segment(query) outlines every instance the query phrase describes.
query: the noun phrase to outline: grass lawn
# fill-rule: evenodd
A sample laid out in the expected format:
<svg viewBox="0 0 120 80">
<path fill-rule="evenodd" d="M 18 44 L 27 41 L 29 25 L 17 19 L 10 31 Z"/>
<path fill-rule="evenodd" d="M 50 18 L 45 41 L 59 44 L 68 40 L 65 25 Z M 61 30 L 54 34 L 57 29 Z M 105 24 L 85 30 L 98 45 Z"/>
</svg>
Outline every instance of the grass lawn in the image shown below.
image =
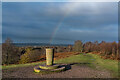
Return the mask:
<svg viewBox="0 0 120 80">
<path fill-rule="evenodd" d="M 104 71 L 104 69 L 109 71 L 114 74 L 113 75 L 113 76 L 117 76 L 118 74 L 118 61 L 107 59 L 102 59 L 97 55 L 89 53 L 88 54 L 84 54 L 80 53 L 82 54 L 75 55 L 68 57 L 56 60 L 55 59 L 55 63 L 65 63 L 69 64 L 74 63 L 80 63 L 75 65 L 83 65 L 83 64 L 88 66 L 92 68 L 98 69 L 99 70 L 103 69 Z M 2 66 L 2 69 L 5 69 L 17 67 L 22 67 L 34 65 L 45 63 L 45 61 L 43 62 L 37 62 L 25 64 L 20 64 L 14 65 Z"/>
</svg>

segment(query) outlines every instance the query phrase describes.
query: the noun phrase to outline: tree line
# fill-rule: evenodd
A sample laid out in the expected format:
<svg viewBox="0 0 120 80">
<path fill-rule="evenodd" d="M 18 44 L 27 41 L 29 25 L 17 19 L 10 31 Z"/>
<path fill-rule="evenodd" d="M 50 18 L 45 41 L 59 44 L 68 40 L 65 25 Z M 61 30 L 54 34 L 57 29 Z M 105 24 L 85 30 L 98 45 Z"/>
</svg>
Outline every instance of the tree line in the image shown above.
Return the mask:
<svg viewBox="0 0 120 80">
<path fill-rule="evenodd" d="M 87 53 L 91 52 L 97 54 L 98 54 L 103 58 L 108 59 L 106 58 L 119 60 L 120 58 L 119 54 L 120 46 L 120 40 L 117 44 L 114 40 L 114 42 L 107 42 L 103 41 L 99 43 L 97 42 L 99 41 L 92 42 L 88 42 L 84 43 L 80 40 L 76 40 L 78 41 L 75 41 L 73 48 L 74 50 L 73 51 L 79 52 L 83 52 Z"/>
<path fill-rule="evenodd" d="M 78 40 L 76 41 L 75 42 L 73 46 L 68 45 L 70 46 L 66 47 L 56 47 L 54 48 L 56 52 L 73 52 L 86 53 L 90 53 L 90 52 L 95 54 L 99 54 L 102 58 L 108 59 L 107 58 L 115 60 L 119 60 L 120 58 L 119 54 L 120 46 L 120 40 L 119 43 L 113 42 L 107 42 L 103 41 L 99 43 L 97 42 L 99 41 L 92 42 L 88 42 L 84 43 L 80 40 Z M 2 42 L 2 62 L 3 66 L 5 64 L 9 65 L 7 64 L 16 64 L 27 63 L 35 61 L 37 61 L 41 60 L 40 57 L 42 54 L 42 53 L 46 52 L 43 50 L 46 48 L 44 48 L 41 50 L 34 50 L 33 48 L 29 48 L 29 46 L 27 49 L 21 50 L 21 48 L 14 45 L 12 40 L 8 38 L 3 44 Z"/>
</svg>

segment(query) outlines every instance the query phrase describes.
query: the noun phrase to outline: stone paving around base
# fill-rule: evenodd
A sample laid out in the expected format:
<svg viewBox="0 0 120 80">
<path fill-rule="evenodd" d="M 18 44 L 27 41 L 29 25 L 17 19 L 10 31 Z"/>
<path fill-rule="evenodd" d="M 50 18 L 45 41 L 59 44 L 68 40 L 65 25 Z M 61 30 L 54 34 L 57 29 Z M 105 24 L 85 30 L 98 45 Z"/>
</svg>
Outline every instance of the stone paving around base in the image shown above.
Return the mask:
<svg viewBox="0 0 120 80">
<path fill-rule="evenodd" d="M 53 73 L 47 74 L 42 75 L 38 73 L 34 73 L 33 69 L 34 67 L 35 66 L 23 67 L 16 68 L 5 70 L 3 70 L 3 78 L 112 78 L 112 77 L 108 71 L 103 71 L 105 70 L 100 71 L 92 69 L 86 66 L 83 66 L 71 65 L 71 69 L 61 72 L 57 73 Z"/>
</svg>

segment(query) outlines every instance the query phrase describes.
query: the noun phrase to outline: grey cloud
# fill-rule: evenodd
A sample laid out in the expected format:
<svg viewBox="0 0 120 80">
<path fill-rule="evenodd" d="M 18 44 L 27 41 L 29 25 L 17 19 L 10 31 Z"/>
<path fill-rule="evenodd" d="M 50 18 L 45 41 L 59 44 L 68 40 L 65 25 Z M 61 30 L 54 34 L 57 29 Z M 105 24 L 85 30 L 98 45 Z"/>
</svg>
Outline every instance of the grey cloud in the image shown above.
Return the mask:
<svg viewBox="0 0 120 80">
<path fill-rule="evenodd" d="M 85 40 L 117 40 L 117 16 L 117 3 L 3 3 L 3 37 L 5 40 L 5 36 L 10 36 L 14 39 L 23 39 L 37 41 L 46 41 L 48 42 L 51 38 L 51 37 L 57 26 L 59 27 L 59 28 L 54 37 L 53 42 L 61 42 L 66 43 L 68 40 L 68 43 L 78 39 Z M 61 24 L 61 25 L 58 24 L 62 23 Z M 73 30 L 73 31 L 70 30 L 74 29 Z M 79 31 L 82 30 L 82 32 Z"/>
</svg>

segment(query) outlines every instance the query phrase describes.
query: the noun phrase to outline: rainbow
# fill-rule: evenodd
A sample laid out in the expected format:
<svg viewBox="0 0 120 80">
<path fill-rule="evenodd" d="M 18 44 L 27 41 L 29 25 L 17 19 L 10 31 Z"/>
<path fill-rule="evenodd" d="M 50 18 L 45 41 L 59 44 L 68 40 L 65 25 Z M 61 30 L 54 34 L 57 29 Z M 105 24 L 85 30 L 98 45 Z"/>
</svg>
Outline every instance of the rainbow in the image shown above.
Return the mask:
<svg viewBox="0 0 120 80">
<path fill-rule="evenodd" d="M 66 17 L 70 14 L 68 13 L 71 13 L 74 9 L 75 8 L 77 7 L 75 3 L 75 6 L 73 3 L 74 7 L 67 10 L 66 11 L 66 12 L 63 16 L 58 23 L 58 24 L 55 29 L 54 29 L 52 34 L 50 38 L 49 44 L 51 44 L 53 41 L 58 31 Z"/>
<path fill-rule="evenodd" d="M 53 41 L 57 33 L 57 32 L 62 24 L 64 20 L 67 16 L 69 14 L 66 13 L 61 19 L 58 23 L 58 24 L 54 30 L 50 39 L 49 44 L 52 44 Z"/>
</svg>

